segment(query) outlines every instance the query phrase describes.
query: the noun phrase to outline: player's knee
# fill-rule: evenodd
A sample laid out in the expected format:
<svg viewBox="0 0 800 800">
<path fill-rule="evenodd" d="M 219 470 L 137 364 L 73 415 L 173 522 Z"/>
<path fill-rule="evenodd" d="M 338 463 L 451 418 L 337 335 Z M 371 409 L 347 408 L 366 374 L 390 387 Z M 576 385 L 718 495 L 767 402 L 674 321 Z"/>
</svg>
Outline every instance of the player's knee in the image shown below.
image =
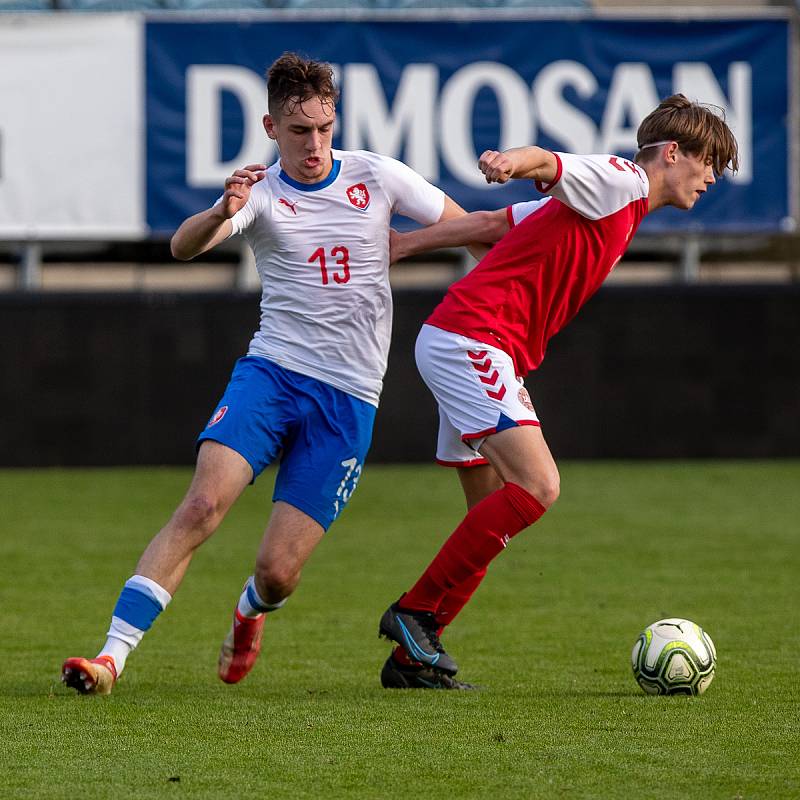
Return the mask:
<svg viewBox="0 0 800 800">
<path fill-rule="evenodd" d="M 560 482 L 557 475 L 555 478 L 547 481 L 539 488 L 537 497 L 542 505 L 547 509 L 554 504 L 560 495 Z"/>
<path fill-rule="evenodd" d="M 547 509 L 554 504 L 560 495 L 560 478 L 557 472 L 548 476 L 542 480 L 537 490 L 538 492 L 537 497 L 542 505 Z"/>
<path fill-rule="evenodd" d="M 557 472 L 547 475 L 537 476 L 528 480 L 523 487 L 546 509 L 553 505 L 559 497 L 560 491 L 560 478 Z"/>
<path fill-rule="evenodd" d="M 296 588 L 300 575 L 293 565 L 287 565 L 279 563 L 271 563 L 267 564 L 257 563 L 255 577 L 259 593 L 268 603 L 275 603 L 289 596 Z"/>
<path fill-rule="evenodd" d="M 206 534 L 212 533 L 220 523 L 222 516 L 218 500 L 210 494 L 204 493 L 197 493 L 187 496 L 177 511 L 178 520 L 183 528 Z"/>
</svg>

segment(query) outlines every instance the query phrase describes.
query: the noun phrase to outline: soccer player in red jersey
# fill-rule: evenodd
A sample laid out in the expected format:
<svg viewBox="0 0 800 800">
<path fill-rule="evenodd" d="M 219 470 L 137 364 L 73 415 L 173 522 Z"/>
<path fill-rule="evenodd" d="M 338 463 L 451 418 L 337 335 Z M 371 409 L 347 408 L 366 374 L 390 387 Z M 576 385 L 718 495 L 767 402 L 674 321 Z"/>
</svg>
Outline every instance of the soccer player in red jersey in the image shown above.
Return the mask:
<svg viewBox="0 0 800 800">
<path fill-rule="evenodd" d="M 559 473 L 521 377 L 541 365 L 549 339 L 562 329 L 593 295 L 623 255 L 645 215 L 666 205 L 689 210 L 725 171 L 738 169 L 738 144 L 723 118 L 711 109 L 677 94 L 663 101 L 639 126 L 635 161 L 609 154 L 582 156 L 550 152 L 535 146 L 484 152 L 478 164 L 488 183 L 504 183 L 513 178 L 533 180 L 545 198 L 492 212 L 477 212 L 409 234 L 393 234 L 392 260 L 434 248 L 500 239 L 469 275 L 455 283 L 422 328 L 416 344 L 417 366 L 438 403 L 440 420 L 436 461 L 458 468 L 469 511 L 417 582 L 382 615 L 379 632 L 398 643 L 385 668 L 417 662 L 451 677 L 458 669 L 438 638 L 476 590 L 490 562 L 506 547 L 510 539 L 540 518 L 559 496 Z"/>
</svg>

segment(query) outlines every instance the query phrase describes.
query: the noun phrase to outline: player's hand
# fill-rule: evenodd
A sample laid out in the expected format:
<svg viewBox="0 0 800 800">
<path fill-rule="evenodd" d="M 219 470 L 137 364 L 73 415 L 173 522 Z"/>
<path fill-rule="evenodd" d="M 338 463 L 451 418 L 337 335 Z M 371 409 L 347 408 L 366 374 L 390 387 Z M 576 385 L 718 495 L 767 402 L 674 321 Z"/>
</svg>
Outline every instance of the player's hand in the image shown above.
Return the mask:
<svg viewBox="0 0 800 800">
<path fill-rule="evenodd" d="M 252 186 L 265 178 L 266 164 L 253 164 L 237 170 L 225 180 L 224 192 L 221 205 L 224 216 L 230 218 L 243 207 L 249 199 Z"/>
<path fill-rule="evenodd" d="M 407 254 L 405 251 L 405 243 L 406 235 L 400 233 L 391 227 L 389 232 L 390 254 L 389 261 L 391 265 L 403 259 Z"/>
<path fill-rule="evenodd" d="M 497 183 L 504 184 L 512 177 L 513 169 L 513 163 L 510 157 L 506 154 L 502 152 L 491 150 L 486 150 L 481 156 L 478 163 L 478 167 L 485 177 L 487 183 Z"/>
</svg>

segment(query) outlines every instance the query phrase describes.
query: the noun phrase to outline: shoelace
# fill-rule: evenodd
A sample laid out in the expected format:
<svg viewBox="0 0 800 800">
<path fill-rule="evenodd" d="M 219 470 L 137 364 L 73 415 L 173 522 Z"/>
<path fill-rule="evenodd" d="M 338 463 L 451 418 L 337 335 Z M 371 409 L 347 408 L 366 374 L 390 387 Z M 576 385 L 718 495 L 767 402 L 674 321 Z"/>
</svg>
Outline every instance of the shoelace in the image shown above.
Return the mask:
<svg viewBox="0 0 800 800">
<path fill-rule="evenodd" d="M 417 615 L 417 620 L 435 650 L 440 653 L 445 653 L 444 649 L 440 641 L 438 633 L 438 625 L 436 622 L 434 613 L 429 612 L 425 612 Z"/>
</svg>

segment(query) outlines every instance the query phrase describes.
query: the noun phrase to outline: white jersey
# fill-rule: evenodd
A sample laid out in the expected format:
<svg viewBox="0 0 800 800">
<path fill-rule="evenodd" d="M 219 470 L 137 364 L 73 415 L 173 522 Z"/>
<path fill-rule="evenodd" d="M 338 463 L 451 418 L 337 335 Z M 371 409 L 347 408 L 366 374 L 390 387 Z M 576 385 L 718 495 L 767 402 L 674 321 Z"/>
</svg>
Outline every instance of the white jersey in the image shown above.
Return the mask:
<svg viewBox="0 0 800 800">
<path fill-rule="evenodd" d="M 266 178 L 253 186 L 248 203 L 232 217 L 233 234 L 243 233 L 253 250 L 262 288 L 260 328 L 250 342 L 248 354 L 265 357 L 286 368 L 322 381 L 377 406 L 387 362 L 392 320 L 392 300 L 389 282 L 389 226 L 393 213 L 404 215 L 426 226 L 440 220 L 444 207 L 444 193 L 397 160 L 365 151 L 333 151 L 334 166 L 327 179 L 313 185 L 296 182 L 283 172 L 278 161 L 267 170 Z"/>
</svg>

